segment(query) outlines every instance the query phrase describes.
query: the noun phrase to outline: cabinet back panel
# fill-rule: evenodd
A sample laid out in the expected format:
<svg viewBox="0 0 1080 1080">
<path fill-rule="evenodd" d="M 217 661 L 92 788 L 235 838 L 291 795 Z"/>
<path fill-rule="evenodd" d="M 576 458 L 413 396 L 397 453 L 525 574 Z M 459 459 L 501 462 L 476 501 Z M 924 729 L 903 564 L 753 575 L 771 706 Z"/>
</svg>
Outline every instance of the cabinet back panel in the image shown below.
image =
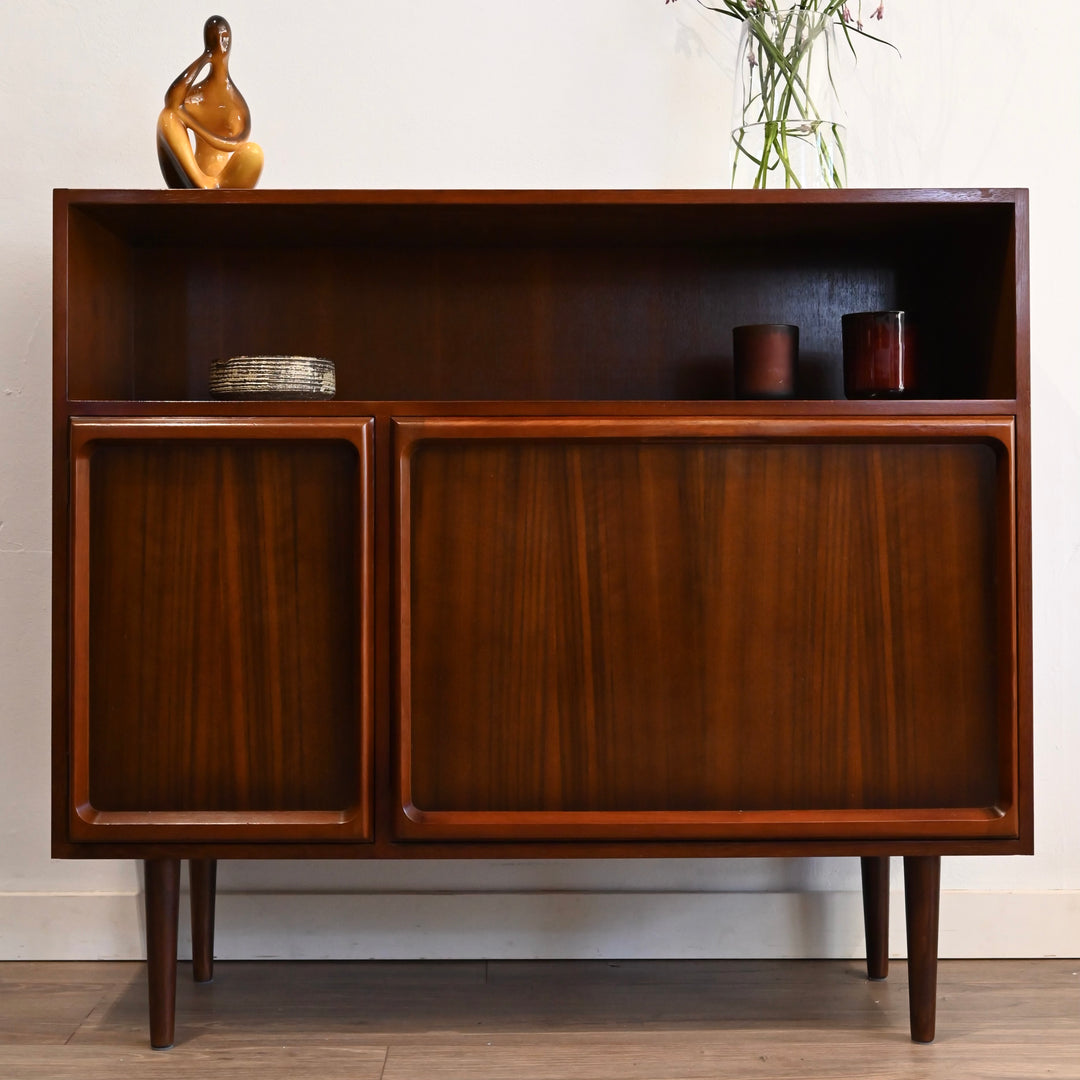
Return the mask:
<svg viewBox="0 0 1080 1080">
<path fill-rule="evenodd" d="M 175 441 L 98 443 L 90 458 L 89 571 L 89 788 L 91 804 L 99 811 L 336 810 L 358 804 L 358 719 L 356 532 L 357 455 L 353 447 L 339 441 Z"/>
<path fill-rule="evenodd" d="M 746 246 L 662 245 L 579 246 L 295 248 L 279 251 L 227 247 L 204 253 L 181 248 L 139 253 L 134 323 L 137 398 L 207 398 L 209 363 L 218 356 L 270 353 L 328 356 L 337 364 L 338 397 L 347 400 L 531 400 L 722 399 L 731 397 L 731 327 L 744 322 L 789 322 L 800 326 L 800 395 L 812 398 L 842 398 L 841 315 L 850 311 L 908 308 L 919 313 L 925 325 L 927 396 L 975 397 L 1012 394 L 1012 384 L 990 385 L 992 319 L 979 310 L 961 323 L 941 303 L 937 277 L 903 248 L 854 255 L 839 242 L 820 250 L 793 246 L 780 254 Z M 1005 355 L 1012 357 L 1013 343 L 1005 336 Z"/>
<path fill-rule="evenodd" d="M 404 717 L 412 802 L 420 811 L 721 810 L 989 807 L 1002 798 L 999 749 L 1012 718 L 999 677 L 1003 636 L 996 579 L 1003 570 L 996 523 L 1002 458 L 990 445 L 973 442 L 759 442 L 724 440 L 431 439 L 419 443 L 410 457 L 407 565 L 410 625 L 404 674 L 411 703 Z"/>
</svg>

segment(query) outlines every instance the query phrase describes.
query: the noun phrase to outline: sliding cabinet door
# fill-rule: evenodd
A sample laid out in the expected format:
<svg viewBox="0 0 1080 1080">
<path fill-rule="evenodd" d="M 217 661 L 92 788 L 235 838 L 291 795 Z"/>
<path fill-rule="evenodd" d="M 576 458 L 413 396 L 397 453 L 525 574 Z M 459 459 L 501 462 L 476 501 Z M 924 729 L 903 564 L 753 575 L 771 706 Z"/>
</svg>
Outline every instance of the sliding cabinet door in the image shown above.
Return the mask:
<svg viewBox="0 0 1080 1080">
<path fill-rule="evenodd" d="M 397 835 L 401 838 L 844 838 L 997 837 L 1017 835 L 1013 429 L 1008 419 L 440 419 L 403 420 L 395 425 L 397 598 L 400 630 L 396 658 Z"/>
</svg>

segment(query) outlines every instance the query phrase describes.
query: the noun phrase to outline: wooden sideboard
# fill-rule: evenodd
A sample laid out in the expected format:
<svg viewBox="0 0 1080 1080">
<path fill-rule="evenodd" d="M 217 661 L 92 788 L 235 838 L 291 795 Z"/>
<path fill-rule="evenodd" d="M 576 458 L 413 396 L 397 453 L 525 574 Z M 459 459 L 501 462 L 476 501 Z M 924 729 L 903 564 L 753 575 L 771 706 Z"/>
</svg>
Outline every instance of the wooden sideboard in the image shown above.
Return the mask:
<svg viewBox="0 0 1080 1080">
<path fill-rule="evenodd" d="M 145 859 L 151 1044 L 173 1043 L 179 860 L 190 859 L 196 979 L 211 977 L 216 860 L 231 858 L 647 857 L 850 856 L 862 858 L 870 976 L 887 973 L 888 856 L 905 857 L 912 1038 L 933 1039 L 940 856 L 1032 852 L 1027 192 L 918 190 L 822 192 L 58 191 L 55 196 L 54 603 L 54 855 Z M 843 399 L 841 315 L 904 308 L 921 323 L 922 397 L 852 401 Z M 334 402 L 209 401 L 210 360 L 257 353 L 323 355 L 337 362 Z M 801 333 L 800 397 L 787 401 L 732 401 L 731 327 L 753 322 L 797 323 Z"/>
</svg>

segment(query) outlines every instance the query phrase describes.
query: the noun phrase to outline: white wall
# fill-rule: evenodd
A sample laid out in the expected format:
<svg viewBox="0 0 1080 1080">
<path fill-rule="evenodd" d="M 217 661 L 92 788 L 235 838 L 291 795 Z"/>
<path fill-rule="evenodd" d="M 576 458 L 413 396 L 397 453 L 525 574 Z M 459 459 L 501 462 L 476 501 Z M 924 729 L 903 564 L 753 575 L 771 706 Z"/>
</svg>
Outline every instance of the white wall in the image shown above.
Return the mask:
<svg viewBox="0 0 1080 1080">
<path fill-rule="evenodd" d="M 224 10 L 234 29 L 233 73 L 253 109 L 254 135 L 267 151 L 263 187 L 724 187 L 734 30 L 685 0 L 666 6 L 659 0 L 414 0 L 410 3 L 233 0 Z M 1030 859 L 948 859 L 944 864 L 943 955 L 1080 955 L 1080 727 L 1075 716 L 1080 678 L 1080 369 L 1074 320 L 1080 291 L 1080 167 L 1074 133 L 1080 78 L 1049 15 L 1012 0 L 891 0 L 881 29 L 904 54 L 863 46 L 856 92 L 849 93 L 852 186 L 1028 186 L 1031 190 L 1037 855 Z M 53 187 L 160 187 L 152 131 L 164 88 L 198 51 L 208 7 L 118 0 L 37 0 L 0 9 L 0 147 L 0 957 L 109 957 L 139 955 L 138 876 L 131 863 L 49 860 L 50 194 Z M 856 860 L 428 864 L 230 863 L 222 865 L 220 951 L 230 956 L 856 955 L 860 947 Z"/>
</svg>

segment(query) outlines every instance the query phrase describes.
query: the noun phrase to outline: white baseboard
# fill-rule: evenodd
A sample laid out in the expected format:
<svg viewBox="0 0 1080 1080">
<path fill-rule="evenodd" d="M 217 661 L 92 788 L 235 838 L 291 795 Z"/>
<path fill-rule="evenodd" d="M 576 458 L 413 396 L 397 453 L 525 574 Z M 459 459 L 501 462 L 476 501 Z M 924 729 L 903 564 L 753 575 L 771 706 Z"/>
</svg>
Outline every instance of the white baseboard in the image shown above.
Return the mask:
<svg viewBox="0 0 1080 1080">
<path fill-rule="evenodd" d="M 216 954 L 222 959 L 707 958 L 849 958 L 863 956 L 861 899 L 857 892 L 681 893 L 641 892 L 445 893 L 221 893 L 218 897 Z M 144 956 L 144 927 L 140 894 L 4 893 L 0 895 L 0 959 L 136 959 Z M 1080 891 L 1010 892 L 955 891 L 942 894 L 940 953 L 942 957 L 1080 957 Z M 891 953 L 905 956 L 903 894 L 893 893 L 891 905 Z M 181 908 L 180 955 L 189 956 L 186 897 Z"/>
</svg>

